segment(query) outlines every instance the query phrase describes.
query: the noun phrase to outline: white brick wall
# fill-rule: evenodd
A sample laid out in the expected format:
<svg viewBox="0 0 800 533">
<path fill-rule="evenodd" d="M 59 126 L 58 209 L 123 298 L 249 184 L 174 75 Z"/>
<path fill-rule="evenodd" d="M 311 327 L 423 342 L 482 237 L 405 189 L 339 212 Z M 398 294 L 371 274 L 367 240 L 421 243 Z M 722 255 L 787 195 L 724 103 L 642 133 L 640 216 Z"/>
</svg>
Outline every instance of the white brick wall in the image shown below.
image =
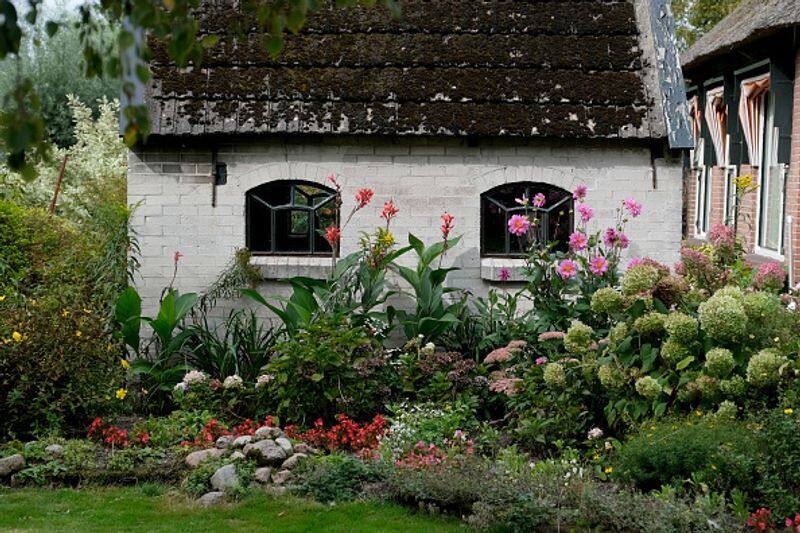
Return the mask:
<svg viewBox="0 0 800 533">
<path fill-rule="evenodd" d="M 230 260 L 235 249 L 245 246 L 244 198 L 247 190 L 270 180 L 301 179 L 324 183 L 328 174 L 337 173 L 344 190 L 344 212 L 349 212 L 357 187 L 370 186 L 376 193 L 371 205 L 357 214 L 341 239 L 344 255 L 356 248 L 359 230 L 374 230 L 383 202 L 393 197 L 401 212 L 392 227 L 395 235 L 403 244 L 409 231 L 429 243 L 439 239 L 440 215 L 446 210 L 456 217 L 456 234 L 463 234 L 462 242 L 448 254 L 447 261 L 462 269 L 452 274 L 452 284 L 483 294 L 490 285 L 481 279 L 479 228 L 480 194 L 500 184 L 518 181 L 546 182 L 571 190 L 581 182 L 589 186 L 588 202 L 596 209 L 595 227 L 601 229 L 613 223 L 614 211 L 626 197 L 633 196 L 644 204 L 644 215 L 630 223 L 628 234 L 632 241 L 627 257 L 648 256 L 671 264 L 677 259 L 681 236 L 681 168 L 679 159 L 656 159 L 654 179 L 650 151 L 646 146 L 623 142 L 538 141 L 529 143 L 483 141 L 475 148 L 460 140 L 328 138 L 315 141 L 267 139 L 218 145 L 218 160 L 228 164 L 228 184 L 217 188 L 217 207 L 211 207 L 211 149 L 157 146 L 141 148 L 129 155 L 128 202 L 139 205 L 132 220 L 141 246 L 142 263 L 137 282 L 150 311 L 171 275 L 174 251 L 183 253 L 176 286 L 183 291 L 204 291 Z M 262 291 L 284 292 L 278 283 L 268 283 Z"/>
</svg>

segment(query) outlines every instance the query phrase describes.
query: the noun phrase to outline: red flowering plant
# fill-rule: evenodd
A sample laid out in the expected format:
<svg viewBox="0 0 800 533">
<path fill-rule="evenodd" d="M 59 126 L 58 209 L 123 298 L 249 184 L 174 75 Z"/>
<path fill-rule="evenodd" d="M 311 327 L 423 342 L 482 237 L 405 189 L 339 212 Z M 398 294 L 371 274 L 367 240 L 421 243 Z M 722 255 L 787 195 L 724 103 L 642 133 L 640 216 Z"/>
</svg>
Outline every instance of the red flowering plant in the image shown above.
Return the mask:
<svg viewBox="0 0 800 533">
<path fill-rule="evenodd" d="M 344 414 L 336 415 L 336 423 L 327 429 L 322 419 L 316 420 L 313 427 L 305 431 L 298 430 L 296 426 L 290 425 L 285 428 L 287 436 L 298 439 L 312 446 L 329 451 L 349 451 L 364 454 L 377 448 L 381 436 L 385 433 L 387 426 L 387 420 L 381 415 L 377 415 L 369 422 L 359 424 Z"/>
<path fill-rule="evenodd" d="M 775 523 L 770 509 L 764 508 L 763 507 L 752 513 L 746 522 L 746 525 L 756 532 L 762 533 L 770 532 L 775 530 Z"/>
<path fill-rule="evenodd" d="M 456 431 L 452 438 L 446 438 L 442 446 L 438 446 L 433 443 L 427 443 L 423 441 L 419 441 L 414 447 L 394 462 L 396 467 L 417 470 L 430 468 L 439 466 L 454 458 L 473 455 L 474 451 L 474 443 L 472 439 L 468 438 L 467 434 L 461 431 Z"/>
<path fill-rule="evenodd" d="M 146 431 L 137 431 L 132 439 L 129 436 L 129 431 L 112 424 L 105 422 L 101 417 L 97 417 L 91 423 L 87 431 L 87 438 L 100 443 L 109 448 L 127 448 L 133 445 L 142 446 L 147 446 L 150 441 L 150 434 Z"/>
</svg>

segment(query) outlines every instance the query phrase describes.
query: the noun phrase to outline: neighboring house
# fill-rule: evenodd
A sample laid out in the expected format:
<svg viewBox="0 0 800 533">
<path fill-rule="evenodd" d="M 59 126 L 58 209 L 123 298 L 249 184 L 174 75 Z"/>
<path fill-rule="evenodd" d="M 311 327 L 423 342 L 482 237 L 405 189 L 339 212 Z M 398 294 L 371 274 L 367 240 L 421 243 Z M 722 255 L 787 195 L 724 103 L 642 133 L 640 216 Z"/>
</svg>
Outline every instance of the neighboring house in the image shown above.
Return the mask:
<svg viewBox="0 0 800 533">
<path fill-rule="evenodd" d="M 688 184 L 687 226 L 689 238 L 706 239 L 713 224 L 724 223 L 733 224 L 737 207 L 734 177 L 751 174 L 759 188 L 739 201 L 738 231 L 753 262 L 776 260 L 784 262 L 793 275 L 793 285 L 800 281 L 800 143 L 800 4 L 799 0 L 743 0 L 739 6 L 685 53 L 682 59 L 686 81 L 692 129 L 696 146 L 690 157 L 691 174 Z M 794 257 L 793 265 L 787 260 Z"/>
<path fill-rule="evenodd" d="M 547 1 L 410 0 L 403 3 L 403 18 L 395 20 L 382 8 L 325 9 L 311 17 L 301 34 L 287 36 L 285 51 L 273 61 L 235 2 L 204 2 L 201 11 L 201 31 L 219 35 L 219 45 L 208 53 L 201 68 L 175 69 L 158 43 L 153 41 L 152 80 L 144 91 L 152 123 L 150 139 L 130 152 L 129 201 L 138 205 L 132 222 L 142 248 L 139 285 L 150 309 L 173 274 L 173 252 L 184 254 L 175 285 L 183 290 L 204 290 L 231 259 L 235 249 L 248 246 L 267 280 L 262 291 L 282 292 L 280 280 L 293 275 L 326 276 L 330 264 L 328 243 L 316 233 L 333 219 L 332 189 L 325 177 L 334 172 L 343 186 L 344 212 L 349 212 L 358 187 L 373 187 L 374 203 L 356 215 L 342 237 L 342 255 L 357 249 L 360 232 L 375 229 L 383 202 L 392 198 L 401 211 L 392 228 L 402 245 L 409 231 L 431 244 L 440 238 L 440 215 L 447 211 L 455 216 L 455 234 L 463 234 L 463 241 L 447 254 L 445 262 L 461 268 L 451 276 L 452 284 L 481 293 L 498 280 L 500 268 L 521 266 L 520 252 L 507 237 L 507 219 L 518 206 L 513 198 L 546 193 L 547 239 L 564 239 L 573 229 L 571 190 L 586 182 L 598 230 L 614 224 L 615 210 L 627 196 L 643 202 L 646 215 L 631 223 L 629 256 L 649 256 L 668 263 L 677 259 L 681 236 L 682 164 L 680 148 L 691 148 L 684 89 L 667 0 L 605 1 Z"/>
</svg>

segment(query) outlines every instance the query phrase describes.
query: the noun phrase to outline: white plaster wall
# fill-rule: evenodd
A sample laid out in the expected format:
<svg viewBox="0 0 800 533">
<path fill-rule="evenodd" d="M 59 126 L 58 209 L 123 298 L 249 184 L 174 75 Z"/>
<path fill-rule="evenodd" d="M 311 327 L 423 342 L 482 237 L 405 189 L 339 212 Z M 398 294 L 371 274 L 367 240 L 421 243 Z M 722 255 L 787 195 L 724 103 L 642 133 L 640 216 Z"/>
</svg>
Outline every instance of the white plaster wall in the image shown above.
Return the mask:
<svg viewBox="0 0 800 533">
<path fill-rule="evenodd" d="M 400 211 L 392 229 L 402 245 L 410 231 L 429 244 L 440 238 L 440 215 L 447 210 L 455 216 L 455 234 L 463 234 L 462 242 L 447 255 L 446 262 L 461 268 L 450 276 L 450 284 L 483 294 L 491 284 L 481 279 L 479 228 L 480 193 L 503 183 L 521 181 L 546 182 L 570 190 L 582 182 L 589 186 L 588 203 L 596 210 L 595 227 L 600 230 L 614 223 L 615 210 L 627 196 L 643 202 L 644 215 L 630 223 L 628 233 L 632 243 L 625 257 L 647 256 L 672 264 L 677 258 L 681 236 L 681 166 L 678 158 L 652 160 L 648 146 L 628 141 L 594 141 L 483 142 L 471 147 L 463 140 L 342 138 L 310 140 L 271 138 L 217 144 L 218 160 L 228 164 L 228 184 L 217 188 L 217 207 L 211 205 L 211 149 L 178 145 L 141 147 L 129 155 L 128 202 L 138 205 L 132 221 L 141 247 L 141 267 L 137 281 L 147 309 L 153 309 L 161 290 L 172 276 L 174 251 L 183 253 L 176 285 L 181 291 L 204 291 L 231 259 L 235 249 L 245 246 L 245 192 L 261 183 L 281 179 L 302 179 L 325 184 L 328 174 L 337 173 L 344 192 L 343 212 L 349 212 L 357 188 L 370 186 L 376 192 L 372 204 L 355 216 L 342 237 L 342 254 L 355 250 L 360 230 L 371 231 L 375 226 L 384 201 L 393 198 Z M 262 291 L 283 292 L 278 283 L 268 283 Z M 414 254 L 408 254 L 404 261 L 412 262 Z"/>
</svg>

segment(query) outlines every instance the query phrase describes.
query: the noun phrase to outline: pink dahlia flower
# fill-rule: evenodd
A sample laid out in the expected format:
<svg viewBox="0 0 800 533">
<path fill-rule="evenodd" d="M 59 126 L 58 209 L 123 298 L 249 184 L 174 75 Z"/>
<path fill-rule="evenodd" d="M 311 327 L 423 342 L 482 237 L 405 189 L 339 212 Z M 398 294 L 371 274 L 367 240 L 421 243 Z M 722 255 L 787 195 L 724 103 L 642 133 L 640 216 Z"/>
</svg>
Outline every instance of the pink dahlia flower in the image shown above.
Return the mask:
<svg viewBox="0 0 800 533">
<path fill-rule="evenodd" d="M 508 225 L 508 229 L 510 233 L 517 236 L 521 236 L 527 233 L 530 227 L 530 222 L 526 216 L 520 215 L 513 215 L 509 220 Z"/>
</svg>

